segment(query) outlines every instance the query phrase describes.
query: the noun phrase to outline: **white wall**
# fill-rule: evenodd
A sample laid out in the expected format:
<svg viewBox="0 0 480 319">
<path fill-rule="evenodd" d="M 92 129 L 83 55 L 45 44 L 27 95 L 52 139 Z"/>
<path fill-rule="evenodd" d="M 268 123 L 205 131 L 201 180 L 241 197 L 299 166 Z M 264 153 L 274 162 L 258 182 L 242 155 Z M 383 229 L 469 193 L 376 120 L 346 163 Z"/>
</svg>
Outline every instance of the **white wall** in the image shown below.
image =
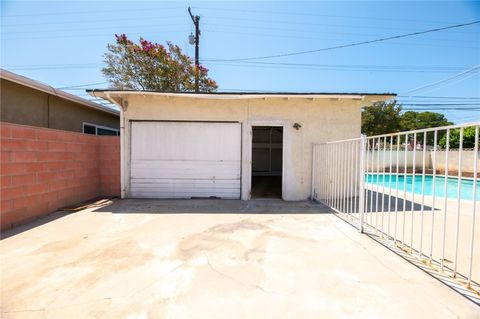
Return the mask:
<svg viewBox="0 0 480 319">
<path fill-rule="evenodd" d="M 473 173 L 475 152 L 472 150 L 466 150 L 462 152 L 462 162 L 461 167 L 463 172 Z M 448 151 L 448 167 L 450 171 L 458 171 L 459 151 L 455 150 L 456 151 Z M 436 151 L 436 165 L 437 169 L 445 170 L 445 161 L 446 151 Z M 480 170 L 480 155 L 479 153 L 477 164 L 478 169 Z M 433 151 L 432 154 L 433 157 Z"/>
<path fill-rule="evenodd" d="M 304 200 L 310 196 L 312 147 L 313 143 L 352 138 L 360 136 L 361 117 L 361 106 L 371 103 L 357 98 L 309 98 L 303 97 L 233 98 L 203 98 L 180 96 L 169 96 L 149 94 L 128 96 L 125 92 L 124 100 L 128 99 L 128 107 L 124 113 L 125 121 L 125 134 L 123 149 L 130 150 L 130 132 L 129 121 L 134 120 L 202 121 L 239 121 L 242 125 L 242 199 L 250 199 L 251 173 L 251 126 L 283 126 L 284 133 L 283 164 L 283 200 Z M 129 170 L 130 164 L 129 151 L 124 151 L 124 174 L 122 186 L 124 193 L 128 198 L 129 190 Z M 298 131 L 293 127 L 294 123 L 298 123 L 302 126 Z"/>
<path fill-rule="evenodd" d="M 370 151 L 366 152 L 367 167 L 369 171 L 373 170 L 376 171 L 378 167 L 380 171 L 383 171 L 384 166 L 387 170 L 390 166 L 390 155 L 392 160 L 392 165 L 395 169 L 397 162 L 397 153 L 395 149 L 390 153 L 388 149 L 384 152 L 383 150 L 377 151 Z M 414 157 L 414 151 L 410 151 L 400 150 L 398 153 L 398 164 L 400 168 L 404 168 L 406 161 L 408 170 L 413 167 L 414 159 L 415 156 L 415 168 L 422 168 L 423 164 L 423 157 L 424 155 L 423 150 L 417 150 Z M 425 162 L 426 168 L 431 168 L 431 159 L 430 152 L 426 150 L 425 155 Z M 405 162 L 405 156 L 407 157 Z"/>
<path fill-rule="evenodd" d="M 390 153 L 388 149 L 385 153 L 382 150 L 378 151 L 373 151 L 365 152 L 368 160 L 367 165 L 369 171 L 377 171 L 377 159 L 379 159 L 379 170 L 383 171 L 384 166 L 388 170 L 390 163 Z M 462 172 L 473 173 L 474 161 L 474 150 L 464 150 L 462 153 Z M 459 150 L 453 150 L 448 152 L 448 167 L 450 171 L 458 171 Z M 443 171 L 445 168 L 445 158 L 446 152 L 437 150 L 436 153 L 436 169 Z M 428 151 L 427 149 L 425 156 L 425 165 L 426 169 L 433 169 L 433 151 Z M 417 150 L 415 157 L 415 167 L 420 170 L 423 166 L 423 150 Z M 413 167 L 413 163 L 414 151 L 407 151 L 407 168 L 410 169 Z M 399 166 L 401 169 L 405 167 L 405 151 L 403 150 L 398 151 L 399 157 Z M 397 161 L 397 153 L 395 149 L 392 153 L 392 167 L 395 169 Z M 480 170 L 480 159 L 477 163 Z M 385 158 L 385 165 L 382 163 Z"/>
</svg>

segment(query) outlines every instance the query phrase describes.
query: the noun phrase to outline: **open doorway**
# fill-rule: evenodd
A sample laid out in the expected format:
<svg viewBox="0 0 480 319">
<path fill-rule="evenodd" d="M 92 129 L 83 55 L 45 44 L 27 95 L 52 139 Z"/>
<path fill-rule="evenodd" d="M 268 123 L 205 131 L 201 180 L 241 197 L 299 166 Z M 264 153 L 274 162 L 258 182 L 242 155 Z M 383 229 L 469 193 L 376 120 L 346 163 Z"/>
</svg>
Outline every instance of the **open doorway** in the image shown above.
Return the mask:
<svg viewBox="0 0 480 319">
<path fill-rule="evenodd" d="M 252 129 L 252 173 L 251 194 L 252 198 L 282 198 L 282 182 L 283 152 L 283 127 L 277 126 L 254 126 Z"/>
</svg>

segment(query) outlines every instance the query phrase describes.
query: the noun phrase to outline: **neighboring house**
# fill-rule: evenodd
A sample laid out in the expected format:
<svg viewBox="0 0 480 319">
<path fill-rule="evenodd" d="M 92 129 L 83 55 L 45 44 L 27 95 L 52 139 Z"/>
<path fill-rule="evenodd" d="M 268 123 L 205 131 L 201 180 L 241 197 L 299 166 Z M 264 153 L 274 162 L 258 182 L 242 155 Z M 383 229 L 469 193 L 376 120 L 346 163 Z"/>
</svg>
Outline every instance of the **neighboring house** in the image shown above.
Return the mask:
<svg viewBox="0 0 480 319">
<path fill-rule="evenodd" d="M 119 135 L 119 111 L 104 106 L 54 88 L 43 83 L 0 69 L 1 91 L 1 105 L 0 120 L 4 122 L 78 132 L 101 135 Z"/>
<path fill-rule="evenodd" d="M 248 200 L 252 197 L 277 197 L 287 200 L 303 200 L 309 198 L 311 185 L 312 144 L 322 142 L 360 137 L 361 132 L 361 107 L 393 98 L 395 94 L 331 93 L 310 93 L 306 94 L 284 93 L 207 93 L 203 94 L 189 93 L 169 93 L 138 91 L 88 90 L 92 96 L 101 97 L 120 106 L 121 110 L 121 184 L 122 198 L 223 198 Z"/>
</svg>

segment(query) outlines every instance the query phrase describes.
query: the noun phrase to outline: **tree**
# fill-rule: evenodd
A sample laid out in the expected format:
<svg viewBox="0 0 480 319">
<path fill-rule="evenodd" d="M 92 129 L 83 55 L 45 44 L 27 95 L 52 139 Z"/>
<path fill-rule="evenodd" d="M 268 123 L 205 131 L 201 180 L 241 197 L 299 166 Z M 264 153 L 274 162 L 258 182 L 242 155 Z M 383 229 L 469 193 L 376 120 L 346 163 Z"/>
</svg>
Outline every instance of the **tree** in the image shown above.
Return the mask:
<svg viewBox="0 0 480 319">
<path fill-rule="evenodd" d="M 407 111 L 401 115 L 400 123 L 401 131 L 406 131 L 450 125 L 454 124 L 448 121 L 443 114 L 434 112 L 423 112 Z M 434 133 L 430 131 L 427 135 L 427 145 L 434 145 Z M 437 136 L 437 143 L 447 133 L 444 131 L 438 131 Z M 423 134 L 419 133 L 416 140 L 423 144 Z"/>
<path fill-rule="evenodd" d="M 407 111 L 401 115 L 402 106 L 397 104 L 395 100 L 388 102 L 375 102 L 372 106 L 364 108 L 362 114 L 362 133 L 369 135 L 375 135 L 428 128 L 444 126 L 454 124 L 447 120 L 443 114 L 432 112 L 423 112 Z M 427 145 L 434 145 L 434 132 L 427 132 Z M 442 139 L 445 140 L 446 131 L 438 131 L 437 136 L 437 145 Z M 424 137 L 422 133 L 417 133 L 417 142 L 423 144 Z M 411 134 L 409 138 L 410 143 L 414 140 Z M 451 143 L 455 139 L 455 135 L 451 135 L 452 140 Z M 451 134 L 455 134 L 453 130 Z M 472 140 L 472 145 L 475 143 Z M 458 146 L 458 141 L 456 145 Z"/>
<path fill-rule="evenodd" d="M 475 144 L 475 128 L 476 127 L 472 126 L 471 127 L 467 127 L 464 129 L 463 138 L 463 148 L 474 148 Z M 460 139 L 460 129 L 454 129 L 450 131 L 449 144 L 449 148 L 457 148 L 459 147 Z M 442 148 L 446 148 L 446 132 L 443 137 L 440 139 L 439 144 Z"/>
<path fill-rule="evenodd" d="M 371 106 L 363 108 L 362 115 L 362 132 L 368 136 L 375 135 L 390 133 L 399 131 L 401 127 L 400 124 L 400 114 L 402 109 L 400 105 L 397 105 L 395 100 L 387 102 L 376 102 Z"/>
<path fill-rule="evenodd" d="M 443 114 L 434 112 L 424 112 L 406 111 L 401 117 L 400 121 L 402 130 L 414 130 L 427 128 L 444 126 L 449 125 L 453 124 L 447 120 Z"/>
<path fill-rule="evenodd" d="M 173 44 L 168 41 L 166 47 L 157 43 L 153 43 L 142 38 L 136 43 L 127 38 L 126 34 L 116 35 L 116 43 L 107 45 L 108 52 L 104 54 L 104 61 L 106 65 L 101 71 L 114 88 L 119 89 L 149 90 L 156 91 L 183 92 L 195 90 L 195 76 L 197 71 L 199 76 L 199 91 L 204 92 L 210 92 L 216 90 L 218 87 L 214 80 L 208 77 L 208 71 L 205 67 L 201 66 L 196 70 L 194 63 L 187 55 L 183 54 L 179 46 Z"/>
</svg>

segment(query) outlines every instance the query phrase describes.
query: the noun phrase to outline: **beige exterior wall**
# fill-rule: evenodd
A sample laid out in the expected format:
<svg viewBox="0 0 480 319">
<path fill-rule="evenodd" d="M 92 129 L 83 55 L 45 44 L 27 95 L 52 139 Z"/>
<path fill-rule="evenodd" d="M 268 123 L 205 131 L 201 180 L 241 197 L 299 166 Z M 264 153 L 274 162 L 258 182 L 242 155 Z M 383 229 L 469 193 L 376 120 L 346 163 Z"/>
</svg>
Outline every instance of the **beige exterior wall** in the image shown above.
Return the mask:
<svg viewBox="0 0 480 319">
<path fill-rule="evenodd" d="M 82 123 L 87 122 L 95 124 L 119 129 L 119 116 L 100 111 L 87 106 L 64 99 L 45 92 L 21 85 L 1 78 L 1 105 L 0 120 L 4 122 L 41 127 L 78 132 L 82 132 Z"/>
<path fill-rule="evenodd" d="M 166 96 L 149 94 L 141 95 L 123 95 L 123 102 L 128 101 L 128 106 L 124 114 L 125 131 L 123 135 L 123 150 L 130 150 L 130 120 L 189 121 L 234 121 L 242 123 L 242 199 L 250 199 L 251 145 L 251 127 L 257 125 L 280 125 L 284 127 L 284 139 L 283 200 L 303 200 L 309 198 L 311 183 L 311 168 L 312 144 L 328 141 L 359 137 L 361 129 L 361 107 L 368 103 L 358 98 L 336 98 L 282 97 L 250 98 L 240 97 L 236 98 L 217 96 L 213 98 L 195 97 Z M 123 159 L 123 167 L 122 190 L 127 198 L 129 193 L 129 170 L 130 164 L 129 151 L 125 151 Z M 302 126 L 298 131 L 293 127 L 294 123 L 298 123 Z"/>
<path fill-rule="evenodd" d="M 474 173 L 475 152 L 472 150 L 462 150 L 462 156 L 461 169 L 463 173 Z M 448 170 L 452 171 L 458 171 L 459 167 L 458 163 L 459 159 L 459 150 L 452 150 L 448 152 Z M 445 169 L 445 161 L 446 151 L 436 151 L 436 168 L 442 171 L 446 170 Z M 479 152 L 477 163 L 477 165 L 480 169 L 480 153 Z M 433 152 L 429 155 L 433 157 Z"/>
<path fill-rule="evenodd" d="M 390 165 L 390 157 L 391 155 L 392 166 L 395 170 L 397 162 L 397 151 L 395 147 L 390 156 L 390 150 L 388 147 L 387 150 L 373 151 L 366 152 L 366 158 L 368 158 L 368 161 L 366 165 L 368 170 L 376 172 L 378 167 L 378 171 L 383 171 L 383 168 L 389 169 Z M 405 159 L 405 150 L 400 150 L 398 153 L 398 165 L 401 170 L 405 167 L 405 161 L 407 165 L 407 169 L 413 168 L 414 151 L 408 150 L 406 156 L 406 162 Z M 415 165 L 416 169 L 421 169 L 423 166 L 423 150 L 417 150 L 415 153 Z M 425 151 L 425 168 L 432 168 L 432 161 L 430 151 Z"/>
<path fill-rule="evenodd" d="M 377 169 L 382 172 L 384 167 L 388 170 L 390 166 L 390 153 L 388 148 L 385 152 L 371 151 L 367 153 L 366 157 L 368 158 L 367 167 L 369 171 L 377 172 Z M 473 173 L 475 154 L 474 150 L 463 150 L 461 166 L 463 173 Z M 449 171 L 458 171 L 459 151 L 457 150 L 450 150 L 448 153 L 448 165 Z M 445 158 L 446 152 L 442 150 L 436 150 L 436 170 L 445 171 Z M 434 159 L 434 151 L 426 151 L 425 156 L 425 169 L 433 169 Z M 416 169 L 422 169 L 423 165 L 423 150 L 417 150 L 415 157 L 415 165 Z M 398 164 L 401 171 L 405 166 L 405 151 L 401 149 L 398 153 Z M 409 150 L 407 153 L 407 168 L 409 169 L 413 168 L 413 159 L 414 151 Z M 395 148 L 392 153 L 392 163 L 393 171 L 395 171 L 397 160 L 397 152 Z M 477 166 L 480 167 L 480 156 L 478 156 Z"/>
</svg>

